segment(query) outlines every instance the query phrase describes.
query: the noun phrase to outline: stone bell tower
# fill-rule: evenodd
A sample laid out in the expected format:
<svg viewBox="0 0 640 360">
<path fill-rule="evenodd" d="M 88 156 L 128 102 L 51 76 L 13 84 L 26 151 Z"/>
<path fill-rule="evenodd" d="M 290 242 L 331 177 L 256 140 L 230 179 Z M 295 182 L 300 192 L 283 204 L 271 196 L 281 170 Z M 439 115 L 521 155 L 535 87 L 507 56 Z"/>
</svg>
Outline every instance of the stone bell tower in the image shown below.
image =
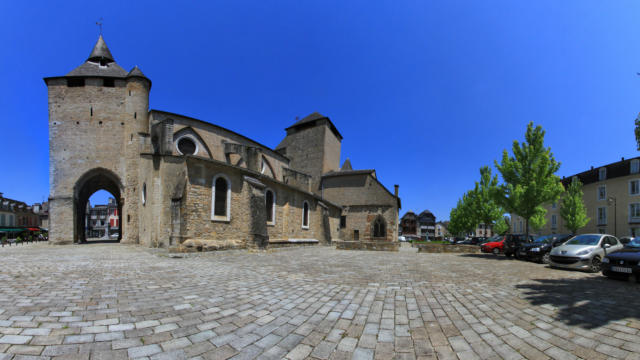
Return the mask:
<svg viewBox="0 0 640 360">
<path fill-rule="evenodd" d="M 108 190 L 117 201 L 120 217 L 120 236 L 122 242 L 133 243 L 138 242 L 138 221 L 137 210 L 140 200 L 138 181 L 138 168 L 141 134 L 149 133 L 148 104 L 151 81 L 135 66 L 129 73 L 116 63 L 101 34 L 87 60 L 81 65 L 64 76 L 48 77 L 44 79 L 48 89 L 49 119 L 50 203 L 50 242 L 59 244 L 85 241 L 84 222 L 87 200 L 96 190 Z"/>
</svg>

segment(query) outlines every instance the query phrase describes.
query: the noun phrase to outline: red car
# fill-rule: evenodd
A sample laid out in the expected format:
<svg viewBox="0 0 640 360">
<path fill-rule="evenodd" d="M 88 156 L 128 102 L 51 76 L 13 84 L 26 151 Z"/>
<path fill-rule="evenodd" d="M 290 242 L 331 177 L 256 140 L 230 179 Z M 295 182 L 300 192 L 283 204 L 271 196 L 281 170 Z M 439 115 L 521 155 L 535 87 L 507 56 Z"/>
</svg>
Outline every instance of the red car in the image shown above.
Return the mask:
<svg viewBox="0 0 640 360">
<path fill-rule="evenodd" d="M 484 253 L 492 253 L 496 255 L 503 252 L 504 248 L 504 237 L 499 241 L 494 241 L 486 243 L 481 246 L 481 251 Z"/>
</svg>

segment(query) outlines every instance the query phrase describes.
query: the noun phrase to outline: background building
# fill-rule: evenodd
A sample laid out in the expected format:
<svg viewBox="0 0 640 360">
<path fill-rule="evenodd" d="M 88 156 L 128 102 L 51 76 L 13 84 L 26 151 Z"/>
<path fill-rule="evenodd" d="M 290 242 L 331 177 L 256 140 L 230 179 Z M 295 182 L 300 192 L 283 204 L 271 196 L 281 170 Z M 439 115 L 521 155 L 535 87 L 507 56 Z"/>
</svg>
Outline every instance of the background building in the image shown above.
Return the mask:
<svg viewBox="0 0 640 360">
<path fill-rule="evenodd" d="M 32 206 L 30 206 L 23 202 L 4 197 L 3 193 L 0 193 L 0 227 L 40 227 L 39 217 L 34 211 Z"/>
<path fill-rule="evenodd" d="M 583 183 L 583 199 L 590 221 L 577 233 L 607 233 L 619 237 L 640 235 L 640 157 L 629 159 L 621 159 L 620 161 L 604 165 L 596 168 L 592 167 L 588 170 L 562 179 L 562 183 L 566 188 L 575 176 Z M 546 213 L 546 224 L 537 232 L 541 234 L 564 233 L 572 232 L 567 229 L 560 215 L 560 201 L 545 205 Z M 525 233 L 525 220 L 512 213 L 512 232 Z"/>
<path fill-rule="evenodd" d="M 91 206 L 91 204 L 87 201 L 86 221 L 86 238 L 110 238 L 119 234 L 119 224 L 118 207 L 114 198 L 108 198 L 108 204 Z"/>
<path fill-rule="evenodd" d="M 212 248 L 265 247 L 269 244 L 324 243 L 341 239 L 347 248 L 397 249 L 397 228 L 400 199 L 381 184 L 374 170 L 353 170 L 349 163 L 340 168 L 342 134 L 329 118 L 316 112 L 287 127 L 285 137 L 275 150 L 231 130 L 192 117 L 149 108 L 151 82 L 137 66 L 127 72 L 116 63 L 101 35 L 86 61 L 65 75 L 44 78 L 48 91 L 50 148 L 50 242 L 60 244 L 84 241 L 90 232 L 103 230 L 117 223 L 121 241 L 149 246 Z M 115 204 L 114 213 L 87 206 L 89 198 L 96 190 L 106 190 L 114 196 Z"/>
</svg>

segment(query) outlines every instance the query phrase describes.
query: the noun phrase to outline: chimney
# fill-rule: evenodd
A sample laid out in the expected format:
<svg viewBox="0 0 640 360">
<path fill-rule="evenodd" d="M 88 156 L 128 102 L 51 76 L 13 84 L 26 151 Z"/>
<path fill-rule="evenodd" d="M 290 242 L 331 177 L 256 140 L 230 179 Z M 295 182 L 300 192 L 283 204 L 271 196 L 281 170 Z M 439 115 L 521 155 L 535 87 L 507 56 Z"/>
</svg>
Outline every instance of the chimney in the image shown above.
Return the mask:
<svg viewBox="0 0 640 360">
<path fill-rule="evenodd" d="M 595 167 L 591 166 L 591 170 L 595 169 L 593 168 Z"/>
<path fill-rule="evenodd" d="M 3 198 L 3 194 L 4 193 L 0 192 L 0 198 Z"/>
<path fill-rule="evenodd" d="M 624 161 L 624 157 L 623 158 L 622 156 L 621 161 Z"/>
<path fill-rule="evenodd" d="M 397 199 L 398 197 L 399 189 L 399 185 L 395 184 L 397 185 L 394 185 L 394 195 Z"/>
</svg>

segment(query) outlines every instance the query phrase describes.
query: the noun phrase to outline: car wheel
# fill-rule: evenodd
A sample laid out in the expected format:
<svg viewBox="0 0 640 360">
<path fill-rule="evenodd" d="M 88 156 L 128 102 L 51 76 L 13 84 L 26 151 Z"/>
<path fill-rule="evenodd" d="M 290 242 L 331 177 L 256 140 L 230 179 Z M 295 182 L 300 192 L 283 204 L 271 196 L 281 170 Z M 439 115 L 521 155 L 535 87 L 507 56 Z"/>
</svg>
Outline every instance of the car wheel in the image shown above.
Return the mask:
<svg viewBox="0 0 640 360">
<path fill-rule="evenodd" d="M 493 254 L 497 256 L 498 254 L 499 256 L 499 250 L 498 248 L 494 248 L 492 251 Z"/>
<path fill-rule="evenodd" d="M 513 255 L 510 253 L 506 253 L 505 251 L 505 255 L 508 259 L 509 258 Z"/>
<path fill-rule="evenodd" d="M 541 261 L 544 264 L 549 264 L 550 262 L 550 253 L 547 253 L 542 256 Z"/>
<path fill-rule="evenodd" d="M 592 258 L 590 268 L 589 267 L 590 272 L 595 273 L 600 272 L 601 270 L 601 261 L 599 256 L 594 256 L 596 257 Z"/>
</svg>

